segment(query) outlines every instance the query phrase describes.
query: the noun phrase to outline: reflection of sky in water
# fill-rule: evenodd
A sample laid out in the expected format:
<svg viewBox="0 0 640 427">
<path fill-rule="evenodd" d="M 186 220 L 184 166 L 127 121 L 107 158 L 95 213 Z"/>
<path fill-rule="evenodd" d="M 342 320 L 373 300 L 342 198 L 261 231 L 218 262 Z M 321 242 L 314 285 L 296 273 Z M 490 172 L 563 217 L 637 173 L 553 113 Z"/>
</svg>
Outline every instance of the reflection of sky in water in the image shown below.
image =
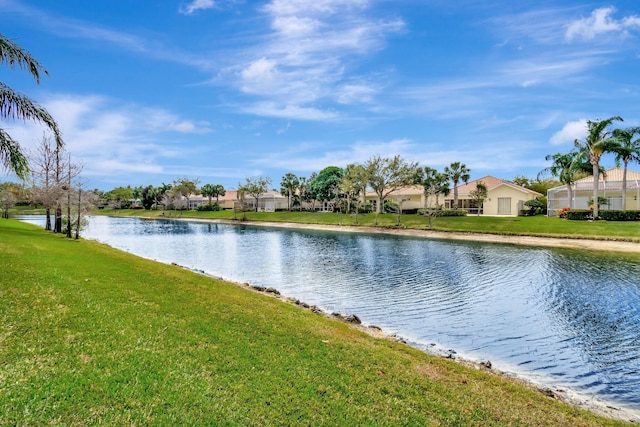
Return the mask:
<svg viewBox="0 0 640 427">
<path fill-rule="evenodd" d="M 516 372 L 551 386 L 570 388 L 589 396 L 594 395 L 640 408 L 640 266 L 609 256 L 595 256 L 578 252 L 358 234 L 288 230 L 175 221 L 93 217 L 84 235 L 145 257 L 168 263 L 172 262 L 230 280 L 278 288 L 283 294 L 321 307 L 326 310 L 358 315 L 365 323 L 378 325 L 388 332 L 397 333 L 421 348 L 453 349 L 471 359 L 492 361 L 498 369 Z"/>
</svg>

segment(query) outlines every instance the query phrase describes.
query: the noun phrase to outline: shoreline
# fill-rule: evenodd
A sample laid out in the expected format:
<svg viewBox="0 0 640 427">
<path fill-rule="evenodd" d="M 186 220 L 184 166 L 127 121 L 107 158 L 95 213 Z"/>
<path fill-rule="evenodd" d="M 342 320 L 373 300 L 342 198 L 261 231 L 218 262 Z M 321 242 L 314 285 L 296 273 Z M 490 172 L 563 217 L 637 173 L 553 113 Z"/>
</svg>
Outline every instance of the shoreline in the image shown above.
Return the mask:
<svg viewBox="0 0 640 427">
<path fill-rule="evenodd" d="M 349 318 L 358 314 L 347 315 L 327 312 L 317 307 L 281 294 L 278 290 L 271 288 L 264 288 L 245 283 L 236 282 L 208 275 L 210 277 L 232 283 L 247 289 L 277 298 L 286 303 L 291 303 L 320 315 L 349 323 L 355 328 L 376 338 L 392 340 L 403 343 L 433 356 L 448 358 L 467 366 L 488 371 L 500 376 L 519 381 L 552 398 L 589 411 L 614 419 L 636 423 L 640 423 L 640 409 L 630 408 L 618 403 L 604 401 L 597 398 L 583 395 L 569 389 L 559 389 L 541 381 L 534 380 L 525 373 L 503 371 L 492 367 L 490 361 L 482 362 L 426 349 L 419 346 L 409 344 L 406 339 L 395 334 L 390 334 L 375 326 L 350 321 Z M 244 221 L 192 218 L 181 218 L 177 220 L 234 225 L 245 225 L 287 229 L 295 229 L 374 234 L 384 234 L 442 240 L 467 241 L 486 243 L 583 250 L 593 250 L 632 253 L 640 252 L 640 244 L 622 241 L 607 241 L 591 239 L 572 239 L 544 237 L 498 235 L 475 233 L 445 232 L 409 229 L 392 229 L 380 227 L 328 225 L 322 224 L 306 224 L 283 222 Z M 203 271 L 195 270 L 196 273 L 203 274 Z"/>
<path fill-rule="evenodd" d="M 173 263 L 172 265 L 218 280 L 233 284 L 247 290 L 280 300 L 284 303 L 295 305 L 301 309 L 309 311 L 315 314 L 343 322 L 360 331 L 377 339 L 388 340 L 404 344 L 432 356 L 446 358 L 471 368 L 485 371 L 506 379 L 519 382 L 526 387 L 534 389 L 550 398 L 587 411 L 612 419 L 634 423 L 640 423 L 640 409 L 631 408 L 621 404 L 587 396 L 566 388 L 561 389 L 543 381 L 537 381 L 522 372 L 510 372 L 494 368 L 491 361 L 476 361 L 459 355 L 455 350 L 443 351 L 434 351 L 423 345 L 416 343 L 412 345 L 410 341 L 399 335 L 386 332 L 376 325 L 362 323 L 356 314 L 347 315 L 339 313 L 331 313 L 316 306 L 282 294 L 275 288 L 267 288 L 226 279 L 208 274 L 200 270 L 196 270 Z"/>
<path fill-rule="evenodd" d="M 284 222 L 251 221 L 201 218 L 183 218 L 157 218 L 175 220 L 225 224 L 232 225 L 245 225 L 278 228 L 312 230 L 345 232 L 349 233 L 382 234 L 440 240 L 466 241 L 484 243 L 514 245 L 532 247 L 540 247 L 597 251 L 632 253 L 640 253 L 640 243 L 618 240 L 607 240 L 583 238 L 550 237 L 536 236 L 496 234 L 448 231 L 423 230 L 406 228 L 396 228 L 361 226 L 349 226 Z"/>
</svg>

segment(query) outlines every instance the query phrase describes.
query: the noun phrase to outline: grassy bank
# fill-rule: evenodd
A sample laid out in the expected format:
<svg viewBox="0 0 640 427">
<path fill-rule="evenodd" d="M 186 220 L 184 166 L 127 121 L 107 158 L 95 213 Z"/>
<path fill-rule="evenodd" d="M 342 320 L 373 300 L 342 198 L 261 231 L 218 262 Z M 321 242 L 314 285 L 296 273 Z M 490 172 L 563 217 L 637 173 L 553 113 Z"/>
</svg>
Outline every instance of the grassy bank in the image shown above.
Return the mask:
<svg viewBox="0 0 640 427">
<path fill-rule="evenodd" d="M 536 236 L 626 240 L 640 242 L 640 227 L 637 222 L 573 221 L 543 216 L 523 217 L 480 217 L 471 215 L 464 217 L 446 217 L 433 219 L 433 229 L 437 231 L 446 231 Z M 292 212 L 248 212 L 235 214 L 231 211 L 211 212 L 183 211 L 165 211 L 165 217 L 171 217 L 249 220 L 254 221 L 288 222 L 308 224 L 355 225 L 356 216 L 332 213 Z M 398 217 L 393 214 L 367 214 L 358 216 L 358 224 L 364 226 L 397 227 Z M 400 221 L 401 227 L 424 230 L 428 228 L 428 218 L 413 214 L 411 215 L 401 215 Z M 94 213 L 112 215 L 129 216 L 160 217 L 163 211 L 125 210 L 115 211 L 106 209 Z"/>
<path fill-rule="evenodd" d="M 438 357 L 432 357 L 400 343 L 372 338 L 348 325 L 301 309 L 290 303 L 171 266 L 137 258 L 94 242 L 68 240 L 27 224 L 3 219 L 0 223 L 0 371 L 0 425 L 88 425 L 93 424 L 162 425 L 510 425 L 598 426 L 623 424 L 560 403 L 513 380 Z"/>
</svg>

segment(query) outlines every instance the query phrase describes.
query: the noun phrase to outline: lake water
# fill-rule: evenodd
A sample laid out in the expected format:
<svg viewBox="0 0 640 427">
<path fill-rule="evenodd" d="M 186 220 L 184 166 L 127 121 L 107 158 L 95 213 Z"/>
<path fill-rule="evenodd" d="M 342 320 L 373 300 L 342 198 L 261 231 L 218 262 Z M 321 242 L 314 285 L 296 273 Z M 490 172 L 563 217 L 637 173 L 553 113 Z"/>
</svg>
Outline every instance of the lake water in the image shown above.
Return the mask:
<svg viewBox="0 0 640 427">
<path fill-rule="evenodd" d="M 572 390 L 584 396 L 640 410 L 640 265 L 623 257 L 554 249 L 544 249 L 402 237 L 163 220 L 143 220 L 132 218 L 91 217 L 83 236 L 144 257 L 167 263 L 171 262 L 229 280 L 276 288 L 285 296 L 296 298 L 330 312 L 358 315 L 364 323 L 377 325 L 386 332 L 397 334 L 418 348 L 441 353 L 456 352 L 456 356 L 477 361 L 491 360 L 494 368 L 528 378 L 547 387 Z M 27 220 L 44 225 L 43 218 Z"/>
</svg>

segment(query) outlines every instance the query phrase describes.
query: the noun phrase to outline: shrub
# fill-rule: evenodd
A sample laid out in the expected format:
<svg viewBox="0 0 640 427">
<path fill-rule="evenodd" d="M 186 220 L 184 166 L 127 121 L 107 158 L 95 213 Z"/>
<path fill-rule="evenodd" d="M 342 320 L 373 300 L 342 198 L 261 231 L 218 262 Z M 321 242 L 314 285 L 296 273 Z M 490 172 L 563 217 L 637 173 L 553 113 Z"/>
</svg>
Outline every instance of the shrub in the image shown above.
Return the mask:
<svg viewBox="0 0 640 427">
<path fill-rule="evenodd" d="M 569 220 L 589 220 L 593 219 L 593 212 L 590 210 L 570 210 L 566 212 L 566 218 Z"/>
<path fill-rule="evenodd" d="M 599 212 L 600 219 L 608 221 L 640 221 L 640 211 L 634 211 L 630 210 L 626 211 L 616 210 L 607 210 Z"/>
<path fill-rule="evenodd" d="M 448 217 L 461 216 L 465 216 L 469 213 L 468 212 L 467 210 L 459 209 L 455 210 L 449 209 L 443 209 L 441 210 L 437 210 L 434 215 L 434 216 L 439 217 Z M 416 214 L 423 215 L 428 215 L 428 210 L 423 209 L 419 209 Z"/>
<path fill-rule="evenodd" d="M 220 211 L 221 209 L 219 205 L 214 203 L 215 204 L 208 204 L 202 205 L 197 207 L 196 210 L 201 212 L 204 211 Z"/>
<path fill-rule="evenodd" d="M 571 210 L 570 209 L 569 207 L 563 207 L 559 212 L 559 217 L 561 218 L 565 218 L 567 217 L 567 213 Z"/>
</svg>

